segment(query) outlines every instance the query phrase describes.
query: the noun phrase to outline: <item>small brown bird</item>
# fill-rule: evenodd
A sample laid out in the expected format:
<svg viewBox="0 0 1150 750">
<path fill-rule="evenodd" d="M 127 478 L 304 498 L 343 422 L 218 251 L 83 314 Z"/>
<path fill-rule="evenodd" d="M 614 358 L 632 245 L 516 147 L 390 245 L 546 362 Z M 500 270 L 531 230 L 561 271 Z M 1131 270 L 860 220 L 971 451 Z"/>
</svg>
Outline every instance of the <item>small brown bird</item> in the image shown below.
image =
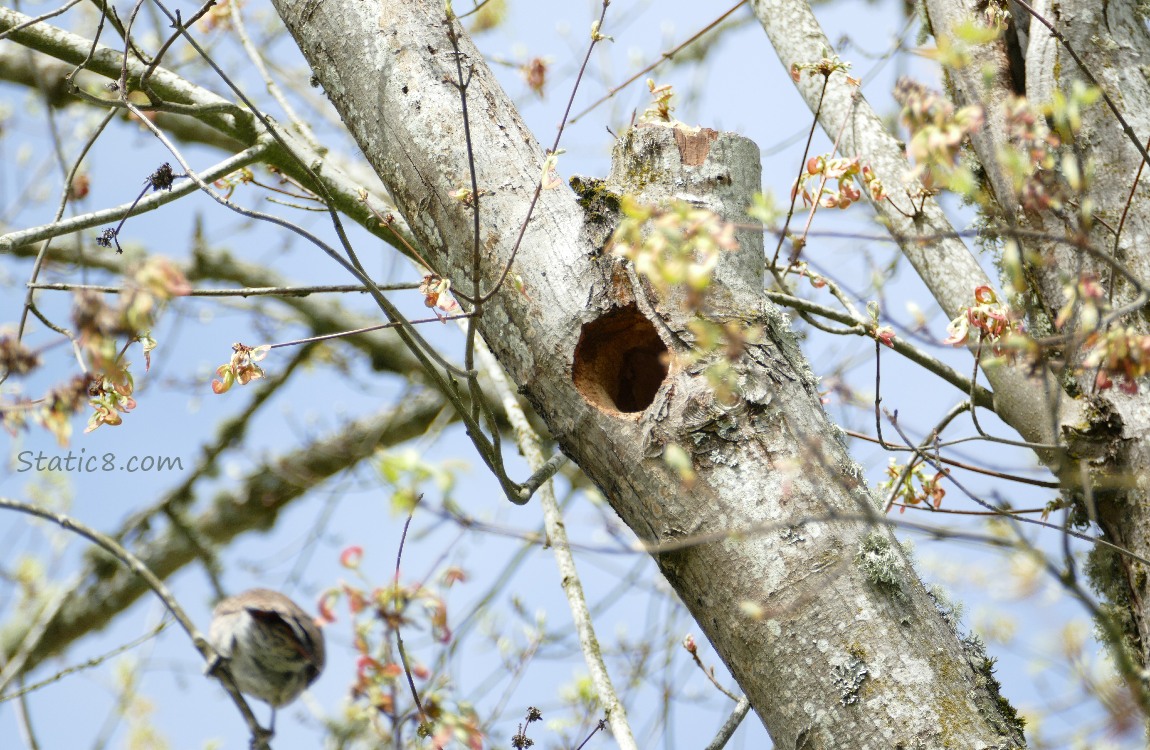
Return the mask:
<svg viewBox="0 0 1150 750">
<path fill-rule="evenodd" d="M 267 589 L 255 588 L 222 600 L 214 609 L 209 636 L 215 650 L 225 661 L 239 691 L 268 703 L 272 708 L 270 731 L 274 731 L 275 709 L 293 701 L 318 678 L 325 665 L 325 647 L 323 633 L 310 616 L 294 602 L 283 594 Z M 219 663 L 209 666 L 208 673 L 212 675 Z"/>
</svg>

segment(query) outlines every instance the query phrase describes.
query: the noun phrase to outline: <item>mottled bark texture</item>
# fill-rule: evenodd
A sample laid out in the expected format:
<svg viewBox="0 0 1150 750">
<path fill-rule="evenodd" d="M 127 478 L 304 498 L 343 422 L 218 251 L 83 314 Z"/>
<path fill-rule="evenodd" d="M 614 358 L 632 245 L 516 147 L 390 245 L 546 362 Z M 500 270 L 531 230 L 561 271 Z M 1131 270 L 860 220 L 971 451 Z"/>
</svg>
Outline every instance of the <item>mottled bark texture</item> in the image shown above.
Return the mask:
<svg viewBox="0 0 1150 750">
<path fill-rule="evenodd" d="M 787 321 L 759 292 L 761 238 L 747 232 L 702 309 L 706 318 L 764 331 L 736 357 L 742 395 L 730 401 L 719 399 L 699 364 L 687 364 L 692 338 L 688 308 L 674 298 L 661 299 L 601 247 L 618 191 L 640 191 L 657 200 L 676 195 L 738 217 L 758 181 L 755 148 L 737 136 L 654 127 L 625 133 L 612 177 L 582 194 L 589 213 L 566 186 L 543 192 L 514 261 L 512 247 L 543 167 L 544 155 L 469 40 L 461 37 L 476 178 L 480 189 L 480 279 L 472 278 L 472 212 L 448 193 L 471 184 L 453 50 L 439 0 L 373 3 L 332 0 L 300 3 L 278 0 L 275 5 L 362 150 L 392 193 L 436 269 L 464 293 L 493 290 L 506 264 L 523 279 L 527 295 L 506 284 L 483 306 L 479 330 L 566 452 L 593 479 L 625 522 L 650 546 L 658 564 L 731 670 L 779 748 L 979 748 L 1020 746 L 1022 736 L 1001 710 L 981 652 L 962 642 L 913 573 L 896 541 L 874 518 L 872 499 L 821 406 L 815 380 L 789 333 Z M 662 456 L 672 442 L 688 452 L 697 476 L 689 489 Z"/>
<path fill-rule="evenodd" d="M 972 304 L 974 288 L 994 284 L 975 255 L 967 247 L 937 201 L 923 192 L 917 180 L 907 180 L 911 169 L 905 155 L 905 145 L 893 136 L 858 88 L 848 83 L 844 74 L 832 75 L 824 91 L 822 76 L 803 75 L 795 85 L 812 112 L 816 112 L 822 129 L 838 142 L 838 154 L 856 156 L 873 169 L 889 188 L 890 200 L 872 202 L 880 223 L 888 228 L 908 262 L 948 318 L 956 317 Z M 994 411 L 1027 441 L 1047 445 L 1056 443 L 1055 421 L 1050 412 L 1075 414 L 1048 373 L 1025 366 L 1010 367 L 1000 361 L 996 364 L 984 363 L 981 374 L 993 388 Z M 808 3 L 789 0 L 751 0 L 754 11 L 783 66 L 816 64 L 835 55 L 834 46 L 823 32 Z M 1044 455 L 1048 460 L 1057 461 L 1060 455 Z M 978 345 L 971 336 L 971 350 Z M 1046 381 L 1036 377 L 1046 373 Z"/>
<path fill-rule="evenodd" d="M 1080 321 L 1074 317 L 1056 333 L 1051 324 L 1079 278 L 1094 278 L 1117 309 L 1131 305 L 1110 327 L 1128 326 L 1143 334 L 1150 331 L 1142 295 L 1150 276 L 1150 192 L 1138 143 L 1146 145 L 1150 136 L 1150 84 L 1144 63 L 1150 56 L 1150 32 L 1138 3 L 1116 0 L 1111 2 L 1038 0 L 1030 5 L 1057 28 L 1132 129 L 1127 133 L 1115 113 L 1102 101 L 1083 109 L 1075 150 L 1089 166 L 1090 179 L 1085 193 L 1044 211 L 1024 206 L 999 155 L 1012 139 L 1004 116 L 1013 84 L 1008 68 L 1011 57 L 1007 38 L 973 48 L 971 66 L 948 76 L 954 97 L 961 103 L 980 103 L 987 112 L 986 124 L 973 143 L 995 202 L 991 223 L 1023 231 L 1017 239 L 1025 266 L 1026 292 L 1020 296 L 1036 334 L 1073 334 Z M 1095 387 L 1096 369 L 1086 368 L 1058 383 L 1060 395 L 1080 405 L 1078 418 L 1054 417 L 1067 451 L 1049 462 L 1079 512 L 1079 521 L 1097 521 L 1109 541 L 1143 558 L 1150 557 L 1150 402 L 1144 391 L 1130 395 L 1117 388 L 1102 390 Z M 1150 653 L 1150 573 L 1144 564 L 1099 548 L 1092 559 L 1093 584 L 1111 603 L 1110 612 L 1125 629 L 1126 643 L 1144 666 Z M 1085 72 L 1043 24 L 1014 3 L 1013 27 L 1025 64 L 1025 93 L 1033 105 L 1050 103 L 1058 91 L 1067 95 L 1076 83 L 1090 83 Z M 959 24 L 986 17 L 987 5 L 979 0 L 930 0 L 925 4 L 934 36 L 952 41 Z M 1081 221 L 1079 208 L 1084 200 L 1094 201 L 1093 226 Z M 1069 347 L 1061 354 L 1072 363 L 1080 363 L 1083 352 Z"/>
</svg>

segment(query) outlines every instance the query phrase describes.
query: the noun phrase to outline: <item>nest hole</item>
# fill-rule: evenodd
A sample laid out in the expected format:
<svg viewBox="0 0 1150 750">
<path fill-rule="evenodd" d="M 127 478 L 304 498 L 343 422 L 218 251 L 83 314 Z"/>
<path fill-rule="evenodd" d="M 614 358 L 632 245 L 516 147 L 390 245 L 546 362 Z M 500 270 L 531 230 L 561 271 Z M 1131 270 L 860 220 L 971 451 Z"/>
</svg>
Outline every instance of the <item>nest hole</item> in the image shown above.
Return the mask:
<svg viewBox="0 0 1150 750">
<path fill-rule="evenodd" d="M 583 325 L 574 356 L 573 377 L 575 387 L 589 403 L 601 409 L 624 413 L 642 412 L 652 403 L 658 390 L 668 373 L 669 352 L 651 323 L 633 304 L 610 312 L 599 318 Z"/>
</svg>

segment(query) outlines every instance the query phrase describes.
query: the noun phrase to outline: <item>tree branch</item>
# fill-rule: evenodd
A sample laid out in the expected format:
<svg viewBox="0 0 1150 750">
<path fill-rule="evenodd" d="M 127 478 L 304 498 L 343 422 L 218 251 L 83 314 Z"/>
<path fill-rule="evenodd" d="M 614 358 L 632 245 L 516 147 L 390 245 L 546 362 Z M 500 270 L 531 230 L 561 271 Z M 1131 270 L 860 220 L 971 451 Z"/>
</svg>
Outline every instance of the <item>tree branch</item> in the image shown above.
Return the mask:
<svg viewBox="0 0 1150 750">
<path fill-rule="evenodd" d="M 254 467 L 237 489 L 218 493 L 209 508 L 187 524 L 195 531 L 194 538 L 222 546 L 246 531 L 271 528 L 282 510 L 327 479 L 356 465 L 383 446 L 395 445 L 422 434 L 444 407 L 442 399 L 431 393 L 404 399 L 397 408 L 345 426 L 334 435 Z M 37 648 L 28 656 L 27 670 L 84 635 L 101 629 L 148 590 L 146 582 L 134 573 L 108 567 L 105 561 L 91 560 L 79 590 L 48 625 Z M 162 581 L 199 557 L 198 545 L 179 529 L 172 529 L 155 539 L 136 539 L 138 564 Z M 18 618 L 0 629 L 0 651 L 5 660 L 19 648 L 30 624 L 26 613 L 21 613 Z M 169 496 L 157 503 L 161 507 L 172 500 Z M 129 528 L 135 527 L 137 522 L 129 521 Z"/>
<path fill-rule="evenodd" d="M 893 189 L 911 169 L 898 142 L 890 134 L 864 97 L 838 73 L 829 81 L 819 109 L 821 125 L 828 134 L 842 132 L 841 153 L 859 156 L 891 187 L 892 200 L 902 205 L 903 211 L 896 210 L 890 201 L 871 202 L 879 218 L 899 242 L 900 248 L 947 316 L 953 318 L 972 303 L 975 288 L 984 285 L 995 286 L 962 242 L 937 202 L 924 194 L 917 182 L 906 186 L 915 206 L 906 198 L 894 196 Z M 999 365 L 985 367 L 985 373 L 993 388 L 995 411 L 1029 442 L 1048 445 L 1060 442 L 1048 415 L 1066 411 L 1065 422 L 1078 407 L 1062 396 L 1060 385 L 1044 371 L 1047 387 L 1019 367 Z M 833 54 L 833 48 L 806 2 L 783 0 L 753 0 L 752 7 L 785 68 L 795 64 L 814 63 Z M 822 79 L 804 76 L 796 87 L 814 112 L 822 89 Z M 1045 460 L 1057 464 L 1057 455 L 1046 451 Z M 931 237 L 929 243 L 919 243 L 918 237 Z"/>
<path fill-rule="evenodd" d="M 617 744 L 621 750 L 638 750 L 628 721 L 626 711 L 614 688 L 604 660 L 567 536 L 561 510 L 555 496 L 553 482 L 545 478 L 537 492 L 543 512 L 545 530 L 555 557 L 561 583 L 569 605 L 585 663 Z M 476 339 L 477 353 L 501 401 L 505 412 L 514 429 L 518 445 L 530 468 L 540 473 L 550 461 L 545 461 L 539 438 L 528 421 L 500 366 L 482 339 Z"/>
</svg>

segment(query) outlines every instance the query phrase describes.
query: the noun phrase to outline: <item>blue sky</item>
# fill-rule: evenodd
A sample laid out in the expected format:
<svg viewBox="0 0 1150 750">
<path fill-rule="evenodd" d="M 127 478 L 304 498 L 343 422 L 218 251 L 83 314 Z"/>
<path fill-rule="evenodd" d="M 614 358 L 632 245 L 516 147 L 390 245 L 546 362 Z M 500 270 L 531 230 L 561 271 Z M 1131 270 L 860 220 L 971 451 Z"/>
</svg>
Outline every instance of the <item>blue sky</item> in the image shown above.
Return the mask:
<svg viewBox="0 0 1150 750">
<path fill-rule="evenodd" d="M 73 437 L 72 454 L 113 456 L 114 471 L 63 473 L 21 470 L 20 454 L 64 455 L 49 436 L 36 431 L 2 443 L 16 460 L 0 478 L 0 495 L 48 502 L 101 530 L 111 530 L 178 481 L 180 472 L 128 472 L 127 458 L 174 457 L 189 471 L 225 419 L 243 409 L 252 389 L 215 397 L 207 386 L 213 369 L 228 358 L 233 340 L 254 343 L 292 338 L 302 330 L 281 320 L 274 304 L 256 327 L 242 306 L 184 298 L 173 305 L 150 374 L 137 380 L 139 405 L 121 427 Z M 222 555 L 225 585 L 232 593 L 257 584 L 281 588 L 312 609 L 318 592 L 351 575 L 338 565 L 339 551 L 353 543 L 366 548 L 362 574 L 380 583 L 392 573 L 402 521 L 390 511 L 389 489 L 367 468 L 338 478 L 291 507 L 271 534 L 248 533 Z M 569 634 L 569 618 L 549 550 L 533 548 L 515 570 L 472 645 L 449 662 L 460 694 L 476 696 L 481 711 L 505 704 L 494 736 L 507 738 L 525 705 L 539 703 L 547 719 L 575 717 L 558 700 L 559 689 L 584 671 Z M 810 116 L 760 29 L 742 9 L 705 67 L 661 69 L 651 76 L 679 91 L 677 117 L 685 122 L 740 132 L 763 149 L 764 186 L 784 198 L 796 171 Z M 1074 679 L 1063 666 L 1034 673 L 1036 662 L 1063 664 L 1058 637 L 1062 624 L 1084 615 L 1043 583 L 1033 597 L 1021 598 L 1010 582 L 1028 580 L 1017 559 L 974 545 L 909 536 L 928 578 L 945 583 L 966 605 L 967 625 L 1013 617 L 1016 635 L 1007 644 L 991 643 L 1006 694 L 1020 706 L 1074 705 Z M 332 347 L 344 368 L 306 370 L 253 419 L 245 446 L 198 488 L 202 502 L 235 483 L 260 460 L 339 430 L 343 422 L 408 397 L 402 383 L 377 377 L 346 348 Z M 206 197 L 197 196 L 128 222 L 121 241 L 152 253 L 188 258 L 197 221 L 207 245 L 252 263 L 269 263 L 296 283 L 349 283 L 338 268 L 278 230 L 223 212 Z M 486 55 L 516 64 L 536 56 L 550 57 L 553 71 L 545 100 L 533 95 L 511 64 L 494 66 L 542 144 L 550 143 L 597 8 L 596 2 L 510 2 L 510 24 L 478 39 Z M 130 653 L 154 723 L 175 748 L 203 747 L 213 737 L 229 748 L 245 746 L 242 724 L 218 687 L 200 676 L 201 664 L 182 633 L 171 628 Z M 651 561 L 633 554 L 581 552 L 578 559 L 590 600 L 602 604 L 597 620 L 601 641 L 673 643 L 697 629 L 669 597 Z M 641 747 L 696 748 L 706 743 L 730 709 L 680 651 L 654 649 L 648 678 L 627 690 L 628 706 Z M 726 5 L 680 2 L 626 3 L 614 2 L 604 29 L 616 42 L 599 48 L 574 110 L 580 110 L 665 50 L 710 22 Z M 920 59 L 882 59 L 897 41 L 914 46 L 894 3 L 836 2 L 818 10 L 832 40 L 849 33 L 853 41 L 842 49 L 878 110 L 893 113 L 889 90 L 900 73 L 934 76 Z M 450 562 L 464 566 L 473 578 L 449 593 L 450 611 L 465 613 L 511 563 L 521 543 L 508 537 L 466 531 L 421 513 L 405 553 L 404 572 L 421 579 Z M 46 222 L 55 199 L 36 205 L 26 199 L 39 188 L 54 196 L 61 181 L 48 160 L 43 114 L 25 90 L 0 85 L 0 104 L 29 117 L 5 121 L 0 154 L 14 164 L 23 150 L 31 155 L 17 168 L 0 167 L 0 214 L 11 228 Z M 30 697 L 31 718 L 44 747 L 79 746 L 106 730 L 110 746 L 126 745 L 126 723 L 108 723 L 117 668 L 107 663 L 44 688 Z M 540 528 L 538 507 L 516 508 L 505 501 L 459 429 L 448 429 L 411 445 L 424 461 L 467 465 L 448 496 L 472 515 L 527 534 Z M 171 156 L 142 130 L 122 125 L 109 130 L 90 157 L 94 189 L 83 211 L 134 198 L 146 175 Z M 346 620 L 329 627 L 329 670 L 306 699 L 281 713 L 276 748 L 315 748 L 320 714 L 337 711 L 355 672 Z M 567 129 L 562 174 L 605 175 L 612 139 L 649 100 L 642 79 Z M 0 515 L 0 565 L 10 574 L 24 557 L 38 558 L 56 581 L 74 573 L 86 550 L 71 536 L 13 515 Z M 884 407 L 899 410 L 913 435 L 931 426 L 961 395 L 888 354 L 883 357 Z M 807 250 L 810 262 L 866 297 L 874 267 L 883 267 L 891 246 L 854 240 L 820 240 Z M 136 639 L 162 616 L 149 598 L 35 673 L 37 679 Z M 873 393 L 873 343 L 811 336 L 803 344 L 817 374 L 827 374 L 845 360 L 844 379 L 859 392 Z M 568 635 L 536 658 L 512 690 L 498 680 L 500 637 L 523 641 L 542 618 L 548 631 Z M 613 513 L 578 493 L 567 511 L 573 541 L 607 549 L 623 531 Z M 907 323 L 906 301 L 918 302 L 939 339 L 945 328 L 920 283 L 903 269 L 886 286 L 883 311 Z M 202 568 L 190 565 L 168 581 L 197 623 L 206 630 L 212 598 Z M 379 282 L 410 281 L 417 276 L 393 251 L 359 231 L 352 238 Z M 16 319 L 29 264 L 3 261 L 3 322 Z M 1045 720 L 1044 728 L 1054 739 L 1100 718 L 1090 705 Z M 74 365 L 65 346 L 49 351 L 50 372 L 25 384 L 32 393 Z M 252 204 L 282 212 L 311 230 L 329 235 L 325 217 L 267 203 L 257 194 Z M 859 207 L 822 228 L 877 234 L 869 213 Z M 884 452 L 856 440 L 854 454 L 877 483 L 887 463 Z M 831 411 L 850 429 L 873 433 L 873 418 L 831 400 Z M 764 747 L 767 735 L 752 715 L 729 747 Z M 15 706 L 0 703 L 0 747 L 20 736 Z M 267 48 L 277 70 L 293 69 L 300 61 L 287 39 Z M 974 481 L 978 489 L 1008 491 L 1015 505 L 1042 504 L 1048 495 Z M 462 338 L 454 328 L 435 326 L 432 335 L 450 357 L 462 352 Z M 1027 470 L 1034 462 L 1021 452 L 995 451 L 994 460 L 1006 470 Z M 68 299 L 41 294 L 46 313 L 66 321 Z M 244 7 L 249 26 L 259 30 L 271 7 L 253 2 Z M 219 161 L 219 153 L 192 146 L 185 151 L 199 168 Z M 0 618 L 17 616 L 8 585 L 0 584 Z M 667 687 L 683 695 L 662 715 L 657 696 Z M 285 365 L 291 354 L 280 350 L 264 362 L 269 372 Z M 514 477 L 527 473 L 512 447 L 505 452 Z M 412 315 L 424 309 L 415 293 L 398 300 Z M 970 364 L 965 352 L 941 352 L 964 371 Z M 428 484 L 428 505 L 439 506 L 445 493 Z M 82 273 L 53 273 L 51 280 L 82 281 Z M 354 155 L 354 146 L 328 132 L 337 148 Z M 724 672 L 709 645 L 700 656 Z M 813 152 L 826 151 L 830 141 L 818 133 Z M 559 735 L 543 730 L 533 735 L 541 745 Z M 611 657 L 617 681 L 626 673 L 620 659 Z M 349 309 L 371 311 L 363 300 L 349 299 Z M 189 64 L 178 47 L 169 64 Z M 40 13 L 49 5 L 29 4 L 24 12 Z M 946 502 L 965 507 L 955 490 Z M 67 123 L 81 133 L 90 120 Z M 588 747 L 611 747 L 602 736 Z M 415 648 L 434 650 L 415 635 Z M 1057 550 L 1057 539 L 1035 538 Z M 31 341 L 50 341 L 41 329 Z"/>
</svg>

